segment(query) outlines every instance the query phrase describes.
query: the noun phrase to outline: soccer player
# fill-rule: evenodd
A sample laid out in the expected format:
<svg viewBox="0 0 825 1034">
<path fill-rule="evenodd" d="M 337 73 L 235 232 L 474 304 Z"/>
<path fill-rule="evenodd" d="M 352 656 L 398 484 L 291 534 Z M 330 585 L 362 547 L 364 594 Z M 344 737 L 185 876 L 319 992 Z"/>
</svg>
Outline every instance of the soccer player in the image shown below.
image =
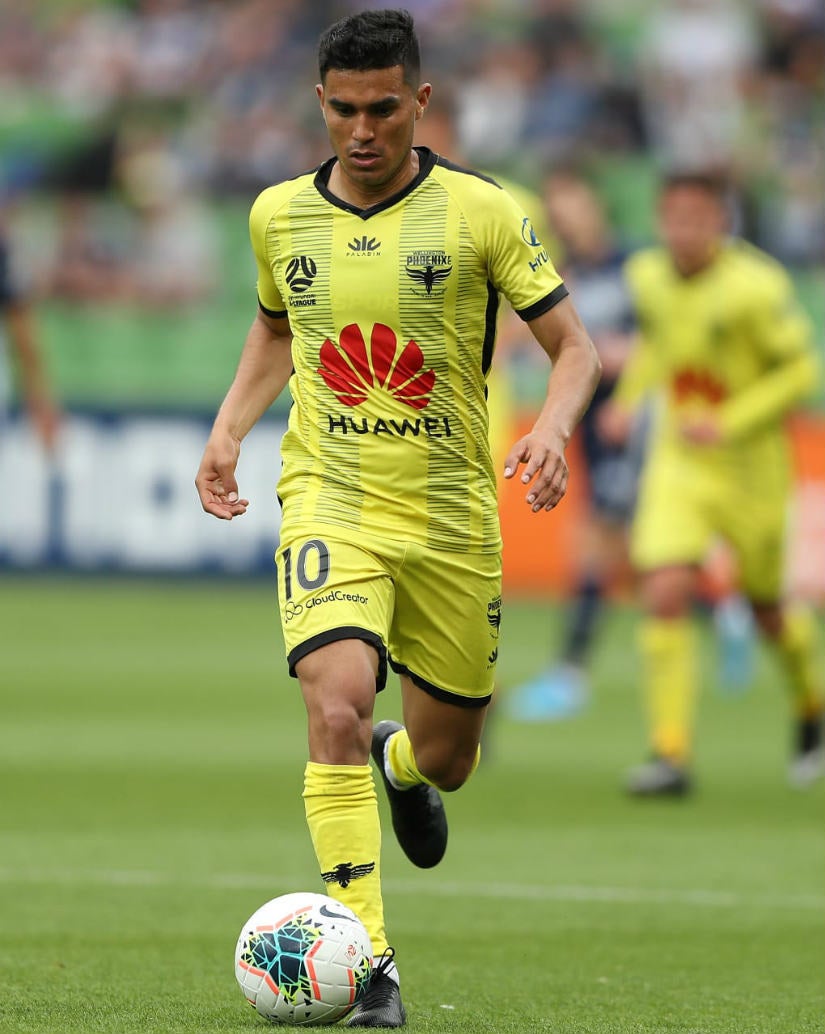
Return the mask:
<svg viewBox="0 0 825 1034">
<path fill-rule="evenodd" d="M 249 503 L 239 495 L 235 470 L 242 439 L 288 382 L 293 397 L 278 489 L 284 513 L 277 557 L 280 611 L 290 673 L 298 678 L 308 715 L 309 755 L 303 792 L 307 821 L 323 879 L 331 893 L 359 913 L 371 936 L 376 960 L 368 993 L 347 1022 L 356 1027 L 401 1027 L 405 1021 L 396 965 L 385 932 L 380 876 L 380 827 L 370 754 L 388 793 L 395 833 L 411 862 L 426 868 L 438 863 L 446 850 L 447 826 L 440 791 L 456 791 L 474 771 L 495 672 L 500 616 L 500 533 L 487 433 L 484 377 L 491 361 L 499 292 L 507 298 L 553 361 L 546 402 L 531 432 L 510 447 L 505 473 L 526 485 L 526 503 L 535 514 L 556 506 L 569 478 L 563 451 L 599 377 L 597 355 L 545 250 L 516 203 L 495 184 L 412 144 L 415 123 L 426 110 L 432 86 L 420 81 L 418 42 L 409 13 L 389 10 L 351 15 L 329 28 L 320 39 L 318 97 L 334 155 L 318 169 L 265 190 L 251 208 L 251 238 L 258 266 L 259 305 L 231 386 L 216 418 L 196 480 L 204 510 L 223 520 L 243 515 Z M 404 723 L 373 723 L 374 694 L 384 686 L 389 666 L 400 675 Z"/>
<path fill-rule="evenodd" d="M 30 300 L 12 273 L 10 253 L 5 239 L 0 234 L 0 311 L 3 317 L 11 361 L 9 383 L 5 384 L 3 356 L 0 346 L 0 417 L 10 394 L 12 377 L 19 382 L 21 397 L 28 416 L 45 449 L 52 451 L 56 443 L 60 420 L 59 410 L 52 395 L 43 360 L 35 318 Z"/>
<path fill-rule="evenodd" d="M 664 180 L 657 215 L 664 245 L 631 256 L 625 269 L 638 315 L 641 336 L 602 421 L 603 432 L 619 441 L 627 432 L 634 407 L 650 391 L 657 391 L 658 414 L 642 479 L 631 541 L 631 556 L 641 575 L 645 614 L 639 635 L 652 757 L 629 774 L 627 789 L 635 795 L 683 794 L 690 789 L 693 712 L 699 680 L 698 656 L 690 610 L 697 588 L 697 572 L 716 537 L 727 540 L 736 557 L 743 592 L 751 602 L 758 626 L 773 647 L 791 691 L 795 726 L 795 747 L 789 774 L 794 783 L 808 783 L 823 771 L 821 672 L 816 672 L 814 623 L 808 611 L 782 603 L 783 546 L 791 469 L 783 425 L 784 418 L 814 388 L 818 370 L 809 323 L 795 297 L 789 277 L 776 261 L 743 241 L 727 237 L 725 188 L 713 178 L 690 174 Z"/>
</svg>

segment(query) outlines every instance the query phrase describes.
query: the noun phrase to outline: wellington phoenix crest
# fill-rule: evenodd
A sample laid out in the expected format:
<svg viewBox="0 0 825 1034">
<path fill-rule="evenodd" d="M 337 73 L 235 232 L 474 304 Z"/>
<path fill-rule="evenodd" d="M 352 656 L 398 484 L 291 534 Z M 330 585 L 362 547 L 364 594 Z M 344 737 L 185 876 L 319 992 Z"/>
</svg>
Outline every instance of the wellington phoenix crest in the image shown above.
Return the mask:
<svg viewBox="0 0 825 1034">
<path fill-rule="evenodd" d="M 394 330 L 377 322 L 372 329 L 368 346 L 358 324 L 350 324 L 343 329 L 337 344 L 326 338 L 320 350 L 321 365 L 317 371 L 342 405 L 354 407 L 364 402 L 372 389 L 383 389 L 399 401 L 419 411 L 428 405 L 436 378 L 433 369 L 423 370 L 425 360 L 421 349 L 415 341 L 410 340 L 402 348 Z"/>
</svg>

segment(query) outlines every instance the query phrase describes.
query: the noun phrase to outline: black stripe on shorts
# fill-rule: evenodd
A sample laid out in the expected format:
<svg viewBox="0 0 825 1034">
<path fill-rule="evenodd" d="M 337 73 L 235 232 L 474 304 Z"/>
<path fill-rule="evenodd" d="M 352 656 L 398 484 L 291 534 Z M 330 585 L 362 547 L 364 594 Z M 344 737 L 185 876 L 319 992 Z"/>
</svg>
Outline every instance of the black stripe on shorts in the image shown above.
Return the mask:
<svg viewBox="0 0 825 1034">
<path fill-rule="evenodd" d="M 376 693 L 385 688 L 387 676 L 387 649 L 380 636 L 373 631 L 356 626 L 341 626 L 314 635 L 297 646 L 289 653 L 287 659 L 290 676 L 296 677 L 295 665 L 302 659 L 318 649 L 333 642 L 349 639 L 356 639 L 364 641 L 375 648 L 379 657 L 379 663 L 376 681 Z"/>
<path fill-rule="evenodd" d="M 390 657 L 389 662 L 394 672 L 407 676 L 419 688 L 437 700 L 457 706 L 470 709 L 482 708 L 488 705 L 492 698 L 492 694 L 482 697 L 468 697 L 453 693 L 433 684 L 411 671 L 407 666 L 395 661 Z"/>
</svg>

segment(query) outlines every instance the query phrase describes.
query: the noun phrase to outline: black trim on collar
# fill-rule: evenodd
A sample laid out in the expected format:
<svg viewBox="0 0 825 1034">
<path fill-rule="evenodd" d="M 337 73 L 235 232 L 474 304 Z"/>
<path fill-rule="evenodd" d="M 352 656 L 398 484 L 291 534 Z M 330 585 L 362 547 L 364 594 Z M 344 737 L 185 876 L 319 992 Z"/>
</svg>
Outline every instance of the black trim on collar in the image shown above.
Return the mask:
<svg viewBox="0 0 825 1034">
<path fill-rule="evenodd" d="M 319 167 L 314 179 L 314 184 L 320 195 L 331 204 L 361 218 L 365 221 L 374 215 L 384 211 L 393 206 L 418 187 L 429 174 L 436 163 L 437 156 L 427 147 L 414 147 L 419 155 L 419 172 L 402 190 L 373 206 L 362 209 L 343 200 L 329 190 L 328 183 L 332 169 L 338 158 L 331 157 Z"/>
<path fill-rule="evenodd" d="M 451 171 L 473 176 L 486 182 L 502 190 L 501 185 L 490 175 L 457 164 L 453 162 L 441 155 L 436 155 L 436 164 Z"/>
</svg>

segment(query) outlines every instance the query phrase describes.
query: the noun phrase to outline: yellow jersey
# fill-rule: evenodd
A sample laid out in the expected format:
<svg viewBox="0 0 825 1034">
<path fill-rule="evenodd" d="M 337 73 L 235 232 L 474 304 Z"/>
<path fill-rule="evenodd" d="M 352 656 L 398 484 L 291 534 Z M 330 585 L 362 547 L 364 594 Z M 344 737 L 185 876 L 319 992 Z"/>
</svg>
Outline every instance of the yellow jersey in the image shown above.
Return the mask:
<svg viewBox="0 0 825 1034">
<path fill-rule="evenodd" d="M 693 276 L 680 275 L 665 248 L 655 248 L 635 253 L 624 268 L 638 318 L 639 341 L 616 389 L 615 400 L 632 409 L 649 391 L 659 392 L 659 418 L 650 438 L 654 451 L 663 450 L 722 469 L 739 469 L 744 462 L 755 472 L 762 463 L 772 464 L 784 457 L 784 417 L 815 387 L 818 371 L 810 323 L 796 299 L 790 277 L 775 260 L 742 240 L 725 240 L 711 264 Z M 711 447 L 690 446 L 679 434 L 680 420 L 712 411 L 722 431 L 722 443 Z"/>
<path fill-rule="evenodd" d="M 492 180 L 453 165 L 426 148 L 418 148 L 419 172 L 405 189 L 383 202 L 363 211 L 333 195 L 327 185 L 335 158 L 312 172 L 269 188 L 257 198 L 250 215 L 251 240 L 257 264 L 259 304 L 268 315 L 288 317 L 292 332 L 292 408 L 282 446 L 283 467 L 278 487 L 286 524 L 304 527 L 322 524 L 451 551 L 494 552 L 501 548 L 495 486 L 488 437 L 485 380 L 492 360 L 499 292 L 525 320 L 534 319 L 568 294 L 528 218 L 513 199 Z"/>
</svg>

